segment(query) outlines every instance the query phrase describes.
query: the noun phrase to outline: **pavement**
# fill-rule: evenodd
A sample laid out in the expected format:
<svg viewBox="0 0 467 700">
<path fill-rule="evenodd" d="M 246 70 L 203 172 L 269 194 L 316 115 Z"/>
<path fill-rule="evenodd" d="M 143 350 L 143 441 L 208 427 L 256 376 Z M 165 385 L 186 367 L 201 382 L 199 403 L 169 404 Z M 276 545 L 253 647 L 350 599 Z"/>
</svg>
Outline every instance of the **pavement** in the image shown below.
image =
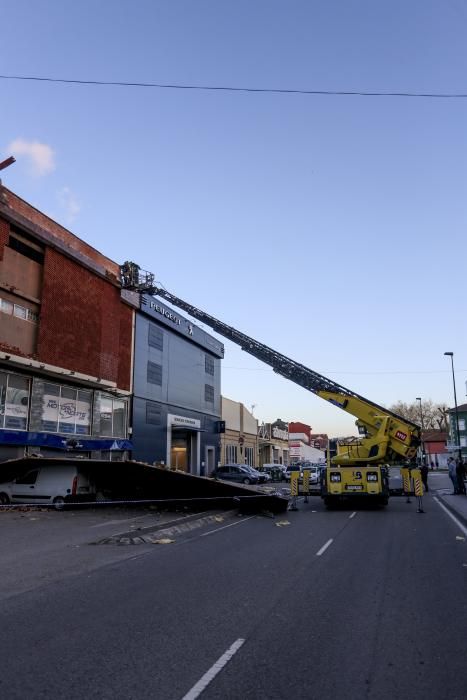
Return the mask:
<svg viewBox="0 0 467 700">
<path fill-rule="evenodd" d="M 454 515 L 467 527 L 467 496 L 463 495 L 452 495 L 452 484 L 449 478 L 447 471 L 434 471 L 429 473 L 428 482 L 431 493 L 435 493 L 440 500 L 450 511 Z"/>
</svg>

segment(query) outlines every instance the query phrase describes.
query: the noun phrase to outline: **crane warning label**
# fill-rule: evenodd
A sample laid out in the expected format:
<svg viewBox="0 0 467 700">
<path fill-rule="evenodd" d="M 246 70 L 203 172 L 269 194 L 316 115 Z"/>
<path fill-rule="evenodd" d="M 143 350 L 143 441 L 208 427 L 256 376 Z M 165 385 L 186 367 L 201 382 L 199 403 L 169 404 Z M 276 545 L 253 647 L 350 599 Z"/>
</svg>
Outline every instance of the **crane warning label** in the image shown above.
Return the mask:
<svg viewBox="0 0 467 700">
<path fill-rule="evenodd" d="M 400 440 L 404 442 L 407 438 L 407 434 L 401 431 L 397 431 L 395 434 L 395 437 Z"/>
</svg>

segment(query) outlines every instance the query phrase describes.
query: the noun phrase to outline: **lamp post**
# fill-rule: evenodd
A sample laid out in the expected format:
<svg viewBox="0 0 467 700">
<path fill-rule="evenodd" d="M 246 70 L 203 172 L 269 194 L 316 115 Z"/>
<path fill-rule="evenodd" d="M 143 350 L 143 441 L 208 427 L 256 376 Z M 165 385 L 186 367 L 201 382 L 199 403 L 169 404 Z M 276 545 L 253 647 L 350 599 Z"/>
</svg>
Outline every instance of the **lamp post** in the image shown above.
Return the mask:
<svg viewBox="0 0 467 700">
<path fill-rule="evenodd" d="M 416 399 L 419 403 L 420 412 L 421 428 L 421 457 L 420 464 L 422 465 L 424 464 L 425 456 L 424 443 L 423 439 L 424 427 L 423 415 L 422 406 L 422 401 L 421 397 L 417 397 Z"/>
<path fill-rule="evenodd" d="M 460 442 L 459 420 L 458 411 L 456 391 L 455 377 L 453 359 L 454 352 L 445 352 L 444 355 L 446 356 L 450 356 L 451 360 L 452 371 L 453 385 L 454 395 L 455 409 L 456 421 L 457 439 L 458 453 L 459 461 L 462 458 Z"/>
</svg>

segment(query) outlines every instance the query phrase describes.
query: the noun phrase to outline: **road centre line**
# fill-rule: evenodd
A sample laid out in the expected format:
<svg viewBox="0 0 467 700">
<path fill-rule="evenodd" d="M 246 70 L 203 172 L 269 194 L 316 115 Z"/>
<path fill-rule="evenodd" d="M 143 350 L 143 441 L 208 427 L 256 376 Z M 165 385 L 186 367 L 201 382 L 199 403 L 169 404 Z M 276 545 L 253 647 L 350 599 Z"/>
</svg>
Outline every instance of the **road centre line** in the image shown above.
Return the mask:
<svg viewBox="0 0 467 700">
<path fill-rule="evenodd" d="M 351 519 L 355 517 L 356 513 L 357 512 L 354 512 L 349 515 L 349 519 Z"/>
<path fill-rule="evenodd" d="M 239 525 L 251 519 L 256 517 L 256 515 L 254 515 L 247 518 L 245 518 L 241 520 L 209 531 L 200 535 L 200 537 L 204 537 L 233 526 Z"/>
<path fill-rule="evenodd" d="M 237 652 L 245 642 L 245 639 L 237 639 L 217 661 L 211 667 L 193 687 L 189 690 L 187 694 L 183 696 L 182 700 L 194 700 L 199 697 L 199 696 L 218 674 Z"/>
<path fill-rule="evenodd" d="M 328 548 L 333 542 L 333 539 L 331 538 L 326 542 L 316 554 L 316 556 L 321 556 Z"/>
<path fill-rule="evenodd" d="M 449 510 L 435 495 L 433 499 L 446 513 L 456 524 L 463 533 L 466 537 L 467 535 L 467 529 Z"/>
</svg>

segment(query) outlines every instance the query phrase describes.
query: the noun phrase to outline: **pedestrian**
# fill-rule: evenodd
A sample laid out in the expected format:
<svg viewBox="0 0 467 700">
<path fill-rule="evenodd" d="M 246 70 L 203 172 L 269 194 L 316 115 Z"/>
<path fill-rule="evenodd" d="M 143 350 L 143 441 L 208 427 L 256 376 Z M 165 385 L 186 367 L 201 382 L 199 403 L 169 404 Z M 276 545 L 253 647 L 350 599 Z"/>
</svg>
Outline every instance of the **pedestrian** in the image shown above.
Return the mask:
<svg viewBox="0 0 467 700">
<path fill-rule="evenodd" d="M 429 491 L 428 482 L 428 466 L 424 463 L 423 462 L 420 468 L 421 476 L 424 488 L 424 489 L 427 493 Z"/>
<path fill-rule="evenodd" d="M 434 463 L 432 460 L 430 463 L 430 468 L 432 472 L 434 469 Z"/>
<path fill-rule="evenodd" d="M 452 455 L 448 460 L 447 467 L 448 465 L 448 473 L 450 478 L 453 485 L 453 493 L 450 495 L 456 495 L 459 493 L 458 484 L 457 478 L 456 463 Z"/>
<path fill-rule="evenodd" d="M 457 461 L 456 468 L 456 473 L 458 485 L 458 493 L 461 494 L 466 495 L 466 488 L 464 478 L 465 480 L 465 466 L 462 457 Z"/>
</svg>

